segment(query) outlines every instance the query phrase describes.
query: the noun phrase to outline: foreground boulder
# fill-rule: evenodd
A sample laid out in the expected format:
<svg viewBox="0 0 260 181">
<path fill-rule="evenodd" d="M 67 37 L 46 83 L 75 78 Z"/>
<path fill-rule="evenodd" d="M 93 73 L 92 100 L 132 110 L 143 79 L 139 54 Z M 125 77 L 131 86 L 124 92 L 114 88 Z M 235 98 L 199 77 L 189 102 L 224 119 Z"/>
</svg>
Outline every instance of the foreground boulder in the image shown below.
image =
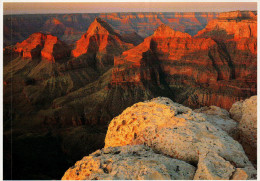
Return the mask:
<svg viewBox="0 0 260 181">
<path fill-rule="evenodd" d="M 223 179 L 227 180 L 232 179 L 240 180 L 247 179 L 256 179 L 256 171 L 244 152 L 242 146 L 217 125 L 218 121 L 208 122 L 210 118 L 204 113 L 196 113 L 189 108 L 174 102 L 167 98 L 159 97 L 149 101 L 137 103 L 127 109 L 120 115 L 114 118 L 111 122 L 108 129 L 105 141 L 105 148 L 97 151 L 79 161 L 65 173 L 62 179 L 67 180 L 71 179 L 75 180 L 82 179 L 86 180 L 93 179 L 141 179 L 145 180 L 166 179 L 177 179 L 216 180 Z M 228 115 L 227 111 L 212 107 L 212 110 L 208 109 L 207 113 L 216 113 L 219 117 Z"/>
<path fill-rule="evenodd" d="M 231 108 L 230 111 L 231 117 L 238 122 L 237 140 L 242 144 L 245 150 L 252 162 L 256 165 L 257 159 L 257 130 L 257 96 L 252 96 L 252 97 L 243 101 L 236 102 Z"/>
<path fill-rule="evenodd" d="M 136 180 L 138 179 L 143 180 L 161 180 L 165 179 L 170 180 L 170 179 L 179 180 L 188 180 L 192 179 L 195 173 L 195 167 L 183 161 L 178 160 L 167 157 L 159 154 L 154 153 L 150 148 L 143 145 L 137 145 L 133 146 L 129 146 L 115 147 L 105 148 L 97 151 L 79 161 L 64 174 L 62 180 L 89 180 L 93 179 L 100 180 L 106 179 L 107 180 L 129 180 L 127 179 Z"/>
<path fill-rule="evenodd" d="M 169 99 L 165 98 L 157 98 L 144 103 L 142 102 L 135 104 L 131 107 L 127 108 L 122 114 L 112 120 L 109 126 L 105 141 L 105 147 L 111 147 L 128 145 L 145 144 L 157 151 L 157 152 L 165 154 L 177 159 L 185 161 L 189 163 L 197 164 L 201 160 L 201 156 L 208 152 L 213 152 L 214 154 L 227 161 L 236 168 L 251 168 L 255 171 L 251 163 L 247 157 L 241 145 L 219 127 L 214 125 L 207 120 L 204 114 L 194 112 L 189 108 L 173 102 Z M 227 175 L 220 178 L 226 179 Z M 198 166 L 198 171 L 200 168 L 200 163 Z"/>
</svg>

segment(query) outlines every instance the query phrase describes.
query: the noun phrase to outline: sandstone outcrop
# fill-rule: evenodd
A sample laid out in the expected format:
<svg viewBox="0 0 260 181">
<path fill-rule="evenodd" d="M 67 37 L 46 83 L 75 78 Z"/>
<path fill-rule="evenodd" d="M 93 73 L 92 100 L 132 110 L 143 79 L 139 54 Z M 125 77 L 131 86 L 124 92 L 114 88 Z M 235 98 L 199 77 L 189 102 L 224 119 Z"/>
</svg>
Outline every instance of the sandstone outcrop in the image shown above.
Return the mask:
<svg viewBox="0 0 260 181">
<path fill-rule="evenodd" d="M 257 160 L 257 150 L 256 152 L 257 146 L 257 96 L 253 96 L 243 101 L 236 102 L 231 108 L 230 111 L 231 117 L 237 121 L 238 121 L 238 138 L 236 138 L 240 141 L 249 157 L 254 164 L 256 164 Z"/>
<path fill-rule="evenodd" d="M 208 71 L 210 68 L 214 69 L 212 63 L 208 54 L 208 50 L 216 45 L 214 41 L 210 39 L 193 39 L 189 34 L 177 31 L 172 29 L 166 25 L 162 24 L 157 29 L 152 36 L 145 39 L 144 42 L 133 48 L 127 51 L 123 52 L 122 56 L 114 58 L 114 64 L 119 66 L 119 67 L 114 69 L 113 76 L 113 82 L 118 83 L 125 81 L 131 82 L 133 79 L 130 77 L 140 77 L 134 81 L 141 82 L 141 79 L 148 80 L 152 79 L 152 75 L 153 70 L 149 67 L 151 60 L 155 65 L 160 64 L 163 70 L 168 77 L 175 76 L 191 77 L 191 79 L 195 79 L 196 83 L 206 83 L 213 82 L 217 80 L 217 74 L 214 70 Z M 199 60 L 195 53 L 199 51 L 201 56 L 206 57 L 202 60 Z M 197 66 L 197 62 L 201 67 L 206 67 L 204 72 L 200 71 Z M 127 67 L 122 69 L 119 65 L 127 65 Z M 190 62 L 193 66 L 188 65 Z M 125 74 L 121 74 L 122 71 Z M 148 58 L 150 61 L 149 63 Z"/>
<path fill-rule="evenodd" d="M 64 58 L 68 58 L 70 50 L 68 46 L 57 38 L 57 37 L 51 35 L 47 35 L 42 33 L 34 33 L 27 39 L 20 43 L 17 43 L 14 47 L 14 52 L 16 52 L 20 53 L 23 58 L 33 59 L 35 58 L 39 58 L 46 59 L 52 62 L 56 62 L 54 61 L 57 60 Z"/>
<path fill-rule="evenodd" d="M 231 35 L 236 40 L 242 38 L 247 38 L 254 37 L 254 39 L 257 35 L 256 20 L 255 18 L 251 16 L 252 12 L 245 12 L 243 13 L 239 11 L 234 11 L 236 12 L 228 12 L 220 13 L 217 19 L 210 21 L 207 26 L 203 30 L 199 31 L 197 35 L 195 36 L 200 36 L 209 32 L 210 32 L 214 31 L 212 30 L 219 31 L 223 30 L 227 35 Z M 224 37 L 218 37 L 221 38 L 226 38 Z M 228 37 L 229 36 L 225 37 L 228 38 Z"/>
<path fill-rule="evenodd" d="M 25 58 L 31 58 L 38 57 L 40 55 L 41 49 L 42 49 L 44 45 L 43 43 L 47 36 L 41 33 L 35 33 L 31 35 L 30 34 L 29 38 L 20 43 L 17 43 L 14 50 L 16 52 L 20 52 L 24 59 Z"/>
<path fill-rule="evenodd" d="M 59 41 L 57 37 L 51 35 L 47 35 L 46 38 L 43 49 L 41 51 L 41 57 L 50 61 L 55 62 L 55 60 L 58 60 L 64 58 L 68 58 L 69 56 L 70 49 L 66 44 L 61 41 Z"/>
<path fill-rule="evenodd" d="M 208 24 L 203 30 L 199 31 L 195 37 L 206 38 L 211 38 L 215 40 L 229 55 L 230 63 L 233 67 L 233 71 L 232 75 L 233 79 L 241 80 L 249 83 L 253 85 L 249 86 L 243 85 L 244 88 L 252 89 L 251 95 L 256 94 L 256 91 L 251 88 L 256 87 L 256 69 L 254 68 L 257 64 L 256 58 L 257 50 L 257 20 L 253 12 L 247 11 L 245 12 L 239 11 L 232 12 L 220 13 L 219 18 L 211 21 Z M 238 85 L 240 83 L 235 83 Z"/>
<path fill-rule="evenodd" d="M 257 47 L 256 40 L 256 19 L 249 16 L 250 12 L 239 12 L 234 13 L 242 16 L 233 15 L 233 12 L 225 14 L 220 18 L 212 20 L 208 25 L 195 36 L 191 37 L 189 34 L 177 31 L 166 25 L 162 24 L 155 30 L 154 34 L 144 39 L 143 43 L 129 50 L 123 52 L 121 56 L 115 57 L 114 62 L 115 67 L 112 72 L 112 79 L 111 84 L 119 85 L 128 83 L 137 85 L 150 83 L 154 85 L 156 84 L 160 87 L 163 82 L 174 89 L 173 93 L 180 90 L 177 97 L 171 97 L 175 102 L 179 102 L 190 107 L 195 108 L 204 106 L 213 105 L 226 109 L 230 109 L 233 103 L 240 100 L 256 94 L 256 69 L 257 65 L 256 56 L 256 51 Z M 179 89 L 187 90 L 184 92 Z"/>
<path fill-rule="evenodd" d="M 108 64 L 113 65 L 113 60 L 114 56 L 119 55 L 124 51 L 128 49 L 133 47 L 133 44 L 128 43 L 124 42 L 119 34 L 115 32 L 109 24 L 100 18 L 96 18 L 92 24 L 89 27 L 87 31 L 76 43 L 76 47 L 72 50 L 71 55 L 74 57 L 79 57 L 80 55 L 87 54 L 93 54 L 93 55 L 97 60 L 97 64 L 101 65 Z"/>
<path fill-rule="evenodd" d="M 91 180 L 95 179 L 102 180 L 170 180 L 190 180 L 193 178 L 195 171 L 195 167 L 183 161 L 182 161 L 158 154 L 152 151 L 152 149 L 146 146 L 140 145 L 136 145 L 132 146 L 128 146 L 116 147 L 104 148 L 93 153 L 79 161 L 72 167 L 68 170 L 66 172 L 62 178 L 62 180 Z"/>
</svg>

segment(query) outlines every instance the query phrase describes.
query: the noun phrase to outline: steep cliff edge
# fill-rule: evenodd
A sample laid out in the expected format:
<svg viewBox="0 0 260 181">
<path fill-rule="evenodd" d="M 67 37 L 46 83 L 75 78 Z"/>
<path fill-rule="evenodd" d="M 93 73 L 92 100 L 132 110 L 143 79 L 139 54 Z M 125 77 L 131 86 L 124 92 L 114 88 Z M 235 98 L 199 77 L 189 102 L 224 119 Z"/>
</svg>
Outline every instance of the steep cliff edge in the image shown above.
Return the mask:
<svg viewBox="0 0 260 181">
<path fill-rule="evenodd" d="M 157 29 L 152 36 L 145 39 L 143 43 L 134 48 L 124 52 L 121 57 L 116 57 L 114 63 L 116 65 L 129 66 L 125 69 L 131 68 L 133 69 L 139 68 L 140 72 L 136 72 L 135 76 L 139 77 L 140 82 L 142 78 L 145 79 L 149 79 L 149 77 L 141 77 L 141 69 L 149 69 L 150 62 L 152 58 L 162 69 L 162 70 L 168 77 L 173 75 L 180 76 L 186 76 L 190 77 L 199 83 L 207 83 L 210 81 L 216 81 L 217 77 L 216 72 L 208 55 L 209 49 L 217 43 L 210 39 L 193 39 L 189 34 L 175 31 L 166 25 L 162 24 Z M 115 67 L 114 76 L 114 82 L 120 83 L 120 79 L 124 79 L 126 81 L 131 78 L 131 76 L 127 77 L 121 77 L 119 73 L 118 77 L 116 74 L 117 69 Z M 199 65 L 203 71 L 204 66 L 204 72 L 197 70 Z M 201 54 L 199 55 L 205 59 L 199 59 L 198 52 Z M 173 81 L 177 81 L 179 80 L 170 79 Z M 129 72 L 129 70 L 125 70 L 127 71 L 122 72 Z M 150 74 L 146 73 L 144 76 Z M 206 69 L 212 70 L 211 72 Z M 207 76 L 202 76 L 205 74 Z"/>
<path fill-rule="evenodd" d="M 117 85 L 130 83 L 133 84 L 142 84 L 149 81 L 160 86 L 163 80 L 166 85 L 171 88 L 171 92 L 176 92 L 176 96 L 170 97 L 175 101 L 191 107 L 214 105 L 227 109 L 231 107 L 234 102 L 256 94 L 256 69 L 257 65 L 256 56 L 256 20 L 253 15 L 250 16 L 244 12 L 238 11 L 234 16 L 232 12 L 223 15 L 218 19 L 210 21 L 208 26 L 192 38 L 189 34 L 173 30 L 168 26 L 163 24 L 159 26 L 152 36 L 146 38 L 143 43 L 127 51 L 123 52 L 121 56 L 116 57 L 114 61 L 115 68 L 113 69 L 111 85 Z"/>
<path fill-rule="evenodd" d="M 62 179 L 66 180 L 85 179 L 177 179 L 216 180 L 220 179 L 231 180 L 256 179 L 256 171 L 247 157 L 241 145 L 214 123 L 209 123 L 207 114 L 195 113 L 189 108 L 174 102 L 167 98 L 160 97 L 144 102 L 140 102 L 128 108 L 110 122 L 105 141 L 105 148 L 99 150 L 77 162 L 74 166 L 67 170 Z M 139 163 L 144 166 L 139 168 Z M 146 175 L 142 170 L 146 169 Z M 150 147 L 156 154 L 151 152 Z M 173 163 L 169 166 L 169 161 Z"/>
<path fill-rule="evenodd" d="M 252 12 L 243 12 L 237 11 L 235 12 L 229 12 L 220 14 L 218 19 L 210 21 L 208 25 L 203 30 L 199 31 L 195 37 L 213 38 L 218 43 L 220 48 L 224 50 L 228 56 L 230 66 L 233 67 L 232 78 L 243 81 L 251 85 L 253 90 L 255 89 L 256 81 L 256 71 L 255 67 L 257 66 L 256 56 L 257 52 L 257 20 L 256 15 Z"/>
</svg>

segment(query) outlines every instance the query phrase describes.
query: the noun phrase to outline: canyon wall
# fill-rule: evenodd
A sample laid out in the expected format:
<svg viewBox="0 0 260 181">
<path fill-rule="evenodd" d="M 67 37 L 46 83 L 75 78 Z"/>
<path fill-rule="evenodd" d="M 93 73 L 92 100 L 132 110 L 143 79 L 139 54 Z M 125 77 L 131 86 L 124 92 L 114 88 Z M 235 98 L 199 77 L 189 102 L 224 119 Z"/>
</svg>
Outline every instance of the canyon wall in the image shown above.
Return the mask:
<svg viewBox="0 0 260 181">
<path fill-rule="evenodd" d="M 174 89 L 182 86 L 186 87 L 186 94 L 179 95 L 175 100 L 191 107 L 211 105 L 216 105 L 224 108 L 229 109 L 233 103 L 250 95 L 256 94 L 256 64 L 257 66 L 256 55 L 257 42 L 256 35 L 256 19 L 252 12 L 245 13 L 237 12 L 235 14 L 231 11 L 230 16 L 228 13 L 220 14 L 221 18 L 210 21 L 206 28 L 200 31 L 193 37 L 186 33 L 173 30 L 168 26 L 163 24 L 159 26 L 152 36 L 146 38 L 143 43 L 127 51 L 123 52 L 121 56 L 115 58 L 114 62 L 115 68 L 113 69 L 112 84 L 118 85 L 126 82 L 139 83 L 152 80 L 159 84 L 163 79 Z M 163 74 L 158 73 L 163 71 Z"/>
</svg>

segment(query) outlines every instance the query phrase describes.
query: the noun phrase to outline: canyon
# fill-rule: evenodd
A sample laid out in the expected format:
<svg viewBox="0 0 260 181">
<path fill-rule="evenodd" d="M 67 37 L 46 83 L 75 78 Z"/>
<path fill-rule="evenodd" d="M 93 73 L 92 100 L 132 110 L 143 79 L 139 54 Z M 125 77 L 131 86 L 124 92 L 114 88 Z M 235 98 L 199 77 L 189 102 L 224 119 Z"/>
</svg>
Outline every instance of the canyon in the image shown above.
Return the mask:
<svg viewBox="0 0 260 181">
<path fill-rule="evenodd" d="M 257 94 L 257 12 L 245 11 L 236 11 L 223 13 L 117 13 L 38 15 L 26 15 L 4 16 L 4 87 L 4 152 L 6 156 L 4 160 L 5 178 L 10 179 L 11 167 L 20 169 L 13 170 L 13 178 L 20 179 L 60 179 L 66 170 L 78 160 L 87 155 L 105 146 L 104 142 L 109 122 L 115 117 L 121 114 L 123 110 L 138 102 L 148 100 L 160 96 L 168 97 L 173 101 L 195 109 L 213 105 L 228 110 L 236 103 Z M 236 124 L 229 119 L 225 119 L 226 126 L 219 126 L 229 133 Z M 248 149 L 244 148 L 251 161 L 255 166 L 255 153 L 249 153 Z M 251 133 L 246 133 L 238 136 L 246 147 L 245 140 L 240 138 Z M 57 157 L 52 162 L 53 167 L 49 167 L 52 160 L 47 158 Z M 36 168 L 42 162 L 42 171 Z M 10 153 L 11 145 L 15 147 L 14 152 Z M 239 130 L 243 133 L 243 125 Z M 150 151 L 149 156 L 155 154 Z"/>
<path fill-rule="evenodd" d="M 144 38 L 151 35 L 158 26 L 163 23 L 168 25 L 177 30 L 187 32 L 192 35 L 195 35 L 198 31 L 203 29 L 210 20 L 217 18 L 218 14 L 213 12 L 193 13 L 181 12 L 183 13 L 158 13 L 154 12 L 148 13 L 142 12 L 138 13 L 132 12 L 127 13 L 104 13 L 82 14 L 56 14 L 34 15 L 4 15 L 4 46 L 16 44 L 16 42 L 20 42 L 24 40 L 33 33 L 40 32 L 47 34 L 51 34 L 58 37 L 61 40 L 69 44 L 72 44 L 82 36 L 96 17 L 99 17 L 107 22 L 120 34 L 131 34 L 135 32 Z"/>
</svg>

